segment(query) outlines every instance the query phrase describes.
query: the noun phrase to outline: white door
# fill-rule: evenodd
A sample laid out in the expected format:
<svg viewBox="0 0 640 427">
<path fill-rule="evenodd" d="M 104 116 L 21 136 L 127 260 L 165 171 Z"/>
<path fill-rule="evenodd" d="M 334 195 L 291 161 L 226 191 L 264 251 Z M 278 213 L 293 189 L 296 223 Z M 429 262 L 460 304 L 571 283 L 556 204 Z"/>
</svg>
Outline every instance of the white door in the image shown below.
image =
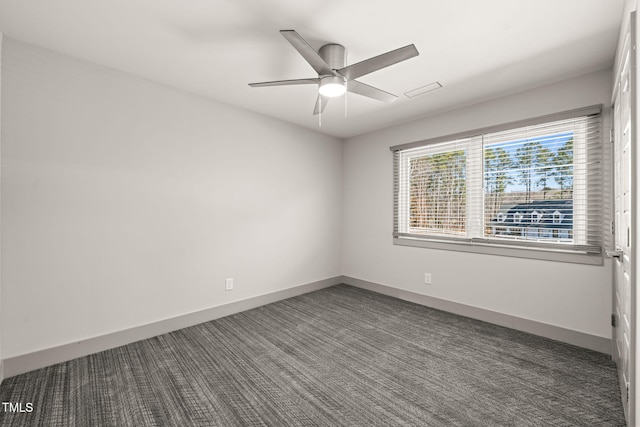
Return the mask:
<svg viewBox="0 0 640 427">
<path fill-rule="evenodd" d="M 632 298 L 636 297 L 633 287 L 632 262 L 633 239 L 632 218 L 632 142 L 635 132 L 633 128 L 634 88 L 634 78 L 632 74 L 635 62 L 632 48 L 635 16 L 632 16 L 630 30 L 625 39 L 623 51 L 617 68 L 618 72 L 614 96 L 614 189 L 614 218 L 616 255 L 613 259 L 614 269 L 613 309 L 615 317 L 614 340 L 614 359 L 617 365 L 619 379 L 624 410 L 629 423 L 634 422 L 635 414 L 631 414 L 629 402 L 631 391 L 631 369 L 634 346 L 633 335 L 635 324 L 634 314 L 632 310 Z"/>
</svg>

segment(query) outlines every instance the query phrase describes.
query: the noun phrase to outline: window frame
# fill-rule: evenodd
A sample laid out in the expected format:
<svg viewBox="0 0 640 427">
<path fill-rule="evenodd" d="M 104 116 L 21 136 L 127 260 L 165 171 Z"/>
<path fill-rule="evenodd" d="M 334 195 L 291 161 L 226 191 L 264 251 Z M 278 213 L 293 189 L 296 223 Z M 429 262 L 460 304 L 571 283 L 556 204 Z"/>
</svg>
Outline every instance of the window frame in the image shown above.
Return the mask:
<svg viewBox="0 0 640 427">
<path fill-rule="evenodd" d="M 393 154 L 393 244 L 395 245 L 477 253 L 513 257 L 597 265 L 603 265 L 603 249 L 608 244 L 604 224 L 611 214 L 607 210 L 607 197 L 610 197 L 610 188 L 603 184 L 600 196 L 603 198 L 600 229 L 601 235 L 597 246 L 593 246 L 588 250 L 579 250 L 574 247 L 561 244 L 521 240 L 505 240 L 473 237 L 459 238 L 448 238 L 444 236 L 431 235 L 417 236 L 399 232 L 399 223 L 401 219 L 398 211 L 404 206 L 405 210 L 408 202 L 399 200 L 401 167 L 399 159 L 399 152 L 415 149 L 426 148 L 431 145 L 455 141 L 471 140 L 481 135 L 584 116 L 600 115 L 600 131 L 598 145 L 604 148 L 602 127 L 604 122 L 602 118 L 602 104 L 587 107 L 483 128 L 389 147 Z M 605 181 L 605 174 L 610 172 L 609 159 L 602 149 L 600 172 Z M 480 183 L 474 182 L 470 185 L 483 185 L 483 178 Z M 475 217 L 466 219 L 477 221 Z"/>
</svg>

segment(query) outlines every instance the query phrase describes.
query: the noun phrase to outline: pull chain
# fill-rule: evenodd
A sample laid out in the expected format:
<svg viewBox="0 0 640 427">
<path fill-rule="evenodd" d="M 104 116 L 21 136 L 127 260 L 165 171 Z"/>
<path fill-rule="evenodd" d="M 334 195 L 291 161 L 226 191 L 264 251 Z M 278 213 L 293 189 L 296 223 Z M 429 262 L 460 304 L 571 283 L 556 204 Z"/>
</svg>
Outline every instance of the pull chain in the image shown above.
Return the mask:
<svg viewBox="0 0 640 427">
<path fill-rule="evenodd" d="M 347 109 L 348 104 L 347 100 L 348 88 L 348 82 L 345 82 L 345 86 L 346 90 L 344 96 L 344 118 L 346 121 L 347 117 L 347 113 L 348 107 Z"/>
<path fill-rule="evenodd" d="M 348 82 L 345 78 L 345 90 L 346 88 L 344 95 L 345 99 L 344 100 L 344 116 L 346 122 L 348 107 L 347 109 L 348 104 L 347 100 L 348 92 Z M 343 61 L 345 68 L 348 64 L 347 59 L 347 52 L 345 48 L 344 53 Z"/>
</svg>

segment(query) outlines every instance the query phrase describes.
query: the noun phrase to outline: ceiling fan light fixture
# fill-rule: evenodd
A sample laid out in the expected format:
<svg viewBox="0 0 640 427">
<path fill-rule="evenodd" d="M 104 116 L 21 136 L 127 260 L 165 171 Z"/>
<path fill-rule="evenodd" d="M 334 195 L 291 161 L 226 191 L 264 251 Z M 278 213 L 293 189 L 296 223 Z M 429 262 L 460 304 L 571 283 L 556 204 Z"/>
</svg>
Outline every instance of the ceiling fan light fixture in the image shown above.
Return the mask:
<svg viewBox="0 0 640 427">
<path fill-rule="evenodd" d="M 346 86 L 345 79 L 341 77 L 337 76 L 327 76 L 321 78 L 319 84 L 319 93 L 324 96 L 329 98 L 338 97 L 342 95 L 346 92 Z"/>
<path fill-rule="evenodd" d="M 420 55 L 415 46 L 411 44 L 364 60 L 347 66 L 345 46 L 334 43 L 329 43 L 322 46 L 317 50 L 306 41 L 294 30 L 281 30 L 280 33 L 317 73 L 318 77 L 298 79 L 249 83 L 250 87 L 257 87 L 310 84 L 317 85 L 318 93 L 313 115 L 320 115 L 331 98 L 339 97 L 348 92 L 385 102 L 393 102 L 397 96 L 358 81 L 358 78 L 414 57 Z M 345 114 L 347 98 L 345 95 Z"/>
</svg>

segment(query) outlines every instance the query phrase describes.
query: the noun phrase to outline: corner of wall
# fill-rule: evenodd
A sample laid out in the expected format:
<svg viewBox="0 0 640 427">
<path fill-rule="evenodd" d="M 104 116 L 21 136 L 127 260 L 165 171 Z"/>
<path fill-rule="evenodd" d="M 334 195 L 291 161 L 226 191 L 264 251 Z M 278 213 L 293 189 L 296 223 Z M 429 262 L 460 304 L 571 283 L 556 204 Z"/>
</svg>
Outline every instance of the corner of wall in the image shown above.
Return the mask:
<svg viewBox="0 0 640 427">
<path fill-rule="evenodd" d="M 0 381 L 5 376 L 10 377 L 31 371 L 128 344 L 199 324 L 275 302 L 343 283 L 343 276 L 337 276 L 321 280 L 232 302 L 158 321 L 107 334 L 65 344 L 0 360 Z"/>
<path fill-rule="evenodd" d="M 1 246 L 2 239 L 1 238 L 1 226 L 0 229 L 0 386 L 4 378 L 4 365 L 2 355 L 2 315 L 1 304 L 2 284 L 1 273 L 2 269 Z M 2 114 L 1 110 L 2 100 L 2 52 L 3 36 L 0 31 L 0 148 L 2 145 Z M 0 185 L 0 205 L 1 207 L 2 194 Z M 1 170 L 1 161 L 0 163 L 0 172 Z M 1 155 L 1 148 L 0 150 L 0 157 Z M 0 218 L 0 225 L 1 223 L 1 216 Z"/>
</svg>

